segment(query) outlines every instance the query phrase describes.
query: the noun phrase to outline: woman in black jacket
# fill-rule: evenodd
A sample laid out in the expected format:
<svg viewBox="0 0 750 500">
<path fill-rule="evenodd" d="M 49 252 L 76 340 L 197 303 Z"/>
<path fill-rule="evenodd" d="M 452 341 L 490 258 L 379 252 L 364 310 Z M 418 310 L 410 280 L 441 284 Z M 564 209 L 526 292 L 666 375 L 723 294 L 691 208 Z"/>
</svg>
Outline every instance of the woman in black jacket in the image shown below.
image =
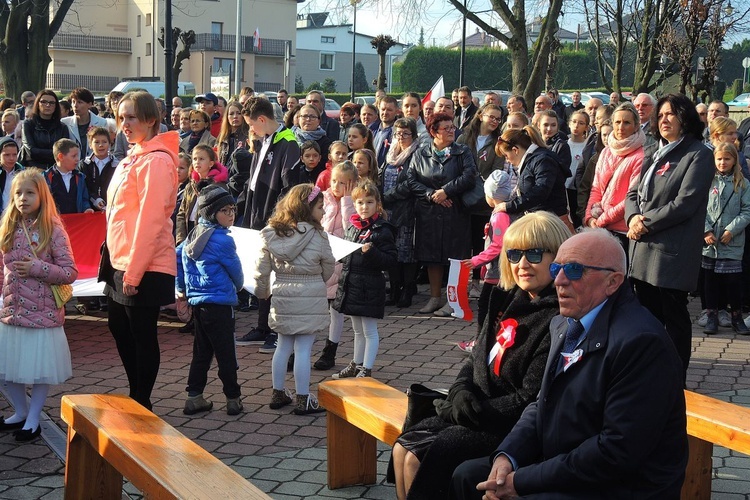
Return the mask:
<svg viewBox="0 0 750 500">
<path fill-rule="evenodd" d="M 45 170 L 56 163 L 52 151 L 54 143 L 61 138 L 69 138 L 69 130 L 67 126 L 61 123 L 62 111 L 57 96 L 54 91 L 46 89 L 38 93 L 30 116 L 24 121 L 22 131 L 22 142 L 23 146 L 21 163 L 27 167 L 37 167 Z"/>
<path fill-rule="evenodd" d="M 432 145 L 423 147 L 414 154 L 407 175 L 409 188 L 416 198 L 416 259 L 427 266 L 430 286 L 430 300 L 419 312 L 425 314 L 434 312 L 441 308 L 441 288 L 444 268 L 449 258 L 464 259 L 470 257 L 471 247 L 470 212 L 461 202 L 461 195 L 474 188 L 477 172 L 473 156 L 469 148 L 454 142 L 456 128 L 450 115 L 443 113 L 434 113 L 428 120 L 427 128 L 433 139 Z"/>
<path fill-rule="evenodd" d="M 560 217 L 569 229 L 574 232 L 568 213 L 567 195 L 565 189 L 565 179 L 570 176 L 570 169 L 561 164 L 558 156 L 546 148 L 545 144 L 538 131 L 533 126 L 526 126 L 520 130 L 506 130 L 498 141 L 496 151 L 504 156 L 511 164 L 517 168 L 519 177 L 516 196 L 509 201 L 498 205 L 500 210 L 514 216 L 520 216 L 525 213 L 543 210 L 551 212 Z"/>
<path fill-rule="evenodd" d="M 557 155 L 563 168 L 571 171 L 565 183 L 569 207 L 575 207 L 576 193 L 573 183 L 574 179 L 572 175 L 572 157 L 567 135 L 560 130 L 560 123 L 557 114 L 552 110 L 545 110 L 535 114 L 535 120 L 539 120 L 537 126 L 548 149 Z M 574 227 L 580 226 L 581 222 L 577 220 L 574 211 L 570 211 L 574 222 Z"/>
<path fill-rule="evenodd" d="M 540 387 L 551 342 L 549 328 L 552 318 L 559 314 L 559 305 L 549 268 L 559 247 L 570 235 L 560 220 L 549 212 L 538 212 L 526 216 L 510 226 L 504 237 L 504 251 L 501 257 L 501 282 L 503 289 L 495 288 L 491 295 L 488 315 L 471 355 L 462 367 L 445 400 L 437 408 L 437 416 L 424 420 L 405 430 L 394 446 L 393 461 L 398 499 L 447 498 L 452 473 L 463 461 L 490 454 L 514 426 L 526 406 L 535 399 Z M 496 349 L 500 354 L 489 359 L 497 342 L 502 342 L 504 349 Z"/>
<path fill-rule="evenodd" d="M 418 137 L 417 122 L 411 118 L 401 118 L 394 123 L 393 142 L 386 157 L 386 163 L 380 174 L 380 186 L 383 191 L 383 203 L 388 215 L 388 219 L 396 228 L 396 244 L 398 251 L 398 265 L 389 270 L 390 286 L 390 296 L 385 304 L 401 307 L 411 306 L 413 296 L 416 292 L 416 275 L 418 267 L 415 259 L 413 238 L 414 234 L 414 198 L 408 186 L 407 172 L 414 154 L 420 146 Z"/>
</svg>

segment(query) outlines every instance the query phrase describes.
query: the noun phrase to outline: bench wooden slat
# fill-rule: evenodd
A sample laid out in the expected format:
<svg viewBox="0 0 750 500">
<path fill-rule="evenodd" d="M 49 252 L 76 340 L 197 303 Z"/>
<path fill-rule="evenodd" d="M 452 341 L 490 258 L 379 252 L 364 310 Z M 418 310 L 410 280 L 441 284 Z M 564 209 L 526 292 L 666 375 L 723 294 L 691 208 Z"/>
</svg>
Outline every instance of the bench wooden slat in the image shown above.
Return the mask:
<svg viewBox="0 0 750 500">
<path fill-rule="evenodd" d="M 746 454 L 750 454 L 750 409 L 726 402 L 690 391 L 685 391 L 688 434 L 724 447 Z"/>
<path fill-rule="evenodd" d="M 407 394 L 371 378 L 347 379 L 326 381 L 319 384 L 318 393 L 320 404 L 327 409 L 327 481 L 329 489 L 333 489 L 356 484 L 373 484 L 377 481 L 376 439 L 392 446 L 399 435 L 406 415 L 407 403 Z"/>
<path fill-rule="evenodd" d="M 127 396 L 100 394 L 86 395 L 67 395 L 62 397 L 61 416 L 69 426 L 69 445 L 66 469 L 66 498 L 82 498 L 68 495 L 67 488 L 72 483 L 88 483 L 90 472 L 80 462 L 92 460 L 97 454 L 148 496 L 159 498 L 232 498 L 265 499 L 270 498 L 222 462 L 168 424 Z M 100 464 L 95 467 L 97 476 L 107 490 L 111 488 L 113 472 Z M 116 499 L 121 495 L 121 478 Z M 79 464 L 68 472 L 70 463 Z"/>
</svg>

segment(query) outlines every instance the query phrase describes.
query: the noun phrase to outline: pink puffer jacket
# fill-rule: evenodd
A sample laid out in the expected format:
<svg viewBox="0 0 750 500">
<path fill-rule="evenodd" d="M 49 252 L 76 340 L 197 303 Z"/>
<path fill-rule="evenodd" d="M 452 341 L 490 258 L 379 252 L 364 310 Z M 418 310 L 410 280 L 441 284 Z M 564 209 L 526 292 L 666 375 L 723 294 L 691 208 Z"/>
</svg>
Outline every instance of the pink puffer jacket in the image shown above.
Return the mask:
<svg viewBox="0 0 750 500">
<path fill-rule="evenodd" d="M 346 229 L 351 225 L 350 220 L 351 216 L 355 213 L 352 200 L 350 196 L 343 197 L 338 201 L 330 189 L 323 192 L 324 200 L 324 215 L 321 224 L 326 232 L 338 237 L 343 238 Z M 327 299 L 335 299 L 339 279 L 343 266 L 341 262 L 336 262 L 334 272 L 330 279 L 326 282 L 327 290 Z"/>
<path fill-rule="evenodd" d="M 12 248 L 9 252 L 2 254 L 3 271 L 2 280 L 3 308 L 0 312 L 0 321 L 7 324 L 30 328 L 48 328 L 62 326 L 64 322 L 64 310 L 57 308 L 50 284 L 69 284 L 76 280 L 78 274 L 69 240 L 61 222 L 56 220 L 50 244 L 38 253 L 38 257 L 34 258 L 28 239 L 20 224 L 16 227 Z M 13 263 L 26 257 L 34 259 L 28 278 L 20 278 L 13 268 Z M 27 221 L 27 227 L 32 241 L 38 240 L 38 230 Z"/>
<path fill-rule="evenodd" d="M 603 211 L 602 215 L 597 219 L 597 226 L 625 234 L 629 229 L 624 219 L 625 199 L 629 188 L 638 184 L 642 165 L 644 158 L 644 149 L 641 147 L 622 157 L 614 155 L 608 146 L 602 151 L 596 166 L 594 179 L 591 190 L 584 221 L 587 225 L 588 220 L 592 217 L 591 211 L 594 204 L 599 203 Z"/>
</svg>

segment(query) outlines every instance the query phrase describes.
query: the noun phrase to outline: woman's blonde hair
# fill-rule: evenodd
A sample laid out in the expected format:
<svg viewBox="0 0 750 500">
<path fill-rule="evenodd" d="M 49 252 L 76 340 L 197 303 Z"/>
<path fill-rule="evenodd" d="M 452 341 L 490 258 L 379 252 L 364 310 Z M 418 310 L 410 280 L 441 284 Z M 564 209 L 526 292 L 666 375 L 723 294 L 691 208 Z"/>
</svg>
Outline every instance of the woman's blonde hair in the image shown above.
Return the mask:
<svg viewBox="0 0 750 500">
<path fill-rule="evenodd" d="M 721 116 L 713 119 L 710 123 L 710 141 L 715 147 L 718 143 L 720 136 L 726 133 L 732 128 L 737 132 L 737 123 L 731 118 Z M 734 143 L 734 147 L 739 147 L 739 135 L 738 133 Z"/>
<path fill-rule="evenodd" d="M 27 181 L 33 183 L 38 193 L 40 203 L 40 207 L 36 222 L 40 238 L 35 252 L 41 252 L 50 242 L 55 223 L 59 220 L 59 214 L 50 190 L 45 179 L 42 170 L 35 168 L 28 168 L 19 172 L 13 179 L 11 187 L 11 197 L 13 198 L 20 185 Z M 0 250 L 4 253 L 11 250 L 17 225 L 21 220 L 22 216 L 13 199 L 11 199 L 0 221 Z"/>
<path fill-rule="evenodd" d="M 541 248 L 555 256 L 562 243 L 570 237 L 571 233 L 558 216 L 546 211 L 540 211 L 527 214 L 510 225 L 503 238 L 503 249 L 500 260 L 500 284 L 503 289 L 508 290 L 512 289 L 517 284 L 514 280 L 510 262 L 507 257 L 507 250 L 516 249 L 525 250 L 535 248 Z"/>
<path fill-rule="evenodd" d="M 714 158 L 719 153 L 727 152 L 734 160 L 734 165 L 732 170 L 734 191 L 738 193 L 740 189 L 746 187 L 746 182 L 742 172 L 741 166 L 739 162 L 739 157 L 737 148 L 732 143 L 718 143 L 713 150 Z M 713 123 L 717 120 L 715 119 L 712 123 Z"/>
<path fill-rule="evenodd" d="M 380 216 L 385 218 L 386 216 L 382 203 L 379 190 L 376 184 L 371 179 L 363 178 L 353 190 L 351 195 L 352 201 L 366 197 L 373 197 L 376 201 L 377 212 Z"/>
<path fill-rule="evenodd" d="M 323 230 L 321 224 L 312 217 L 312 208 L 323 196 L 322 191 L 312 184 L 300 184 L 291 188 L 289 192 L 277 203 L 274 211 L 268 222 L 278 236 L 292 236 L 295 231 L 302 233 L 305 232 L 298 229 L 299 222 L 307 222 L 317 229 Z M 315 189 L 317 193 L 310 201 L 310 197 Z"/>
</svg>

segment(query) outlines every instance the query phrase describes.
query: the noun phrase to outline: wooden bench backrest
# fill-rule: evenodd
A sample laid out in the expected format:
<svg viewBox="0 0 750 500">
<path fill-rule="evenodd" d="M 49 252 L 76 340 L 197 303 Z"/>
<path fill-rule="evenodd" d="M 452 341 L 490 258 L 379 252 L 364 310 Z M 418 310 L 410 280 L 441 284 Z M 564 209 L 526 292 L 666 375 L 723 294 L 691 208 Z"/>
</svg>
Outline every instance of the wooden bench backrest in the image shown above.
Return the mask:
<svg viewBox="0 0 750 500">
<path fill-rule="evenodd" d="M 392 446 L 399 435 L 406 415 L 407 405 L 407 397 L 405 393 L 369 377 L 325 381 L 319 384 L 318 394 L 321 405 L 381 441 Z"/>
<path fill-rule="evenodd" d="M 750 409 L 690 391 L 685 391 L 686 403 L 687 426 L 688 434 L 709 442 L 746 454 L 750 454 Z"/>
<path fill-rule="evenodd" d="M 232 498 L 265 499 L 270 498 L 222 462 L 171 426 L 127 396 L 117 395 L 93 394 L 89 395 L 67 395 L 62 398 L 61 412 L 63 420 L 78 434 L 82 436 L 100 455 L 148 497 L 161 498 Z"/>
</svg>

